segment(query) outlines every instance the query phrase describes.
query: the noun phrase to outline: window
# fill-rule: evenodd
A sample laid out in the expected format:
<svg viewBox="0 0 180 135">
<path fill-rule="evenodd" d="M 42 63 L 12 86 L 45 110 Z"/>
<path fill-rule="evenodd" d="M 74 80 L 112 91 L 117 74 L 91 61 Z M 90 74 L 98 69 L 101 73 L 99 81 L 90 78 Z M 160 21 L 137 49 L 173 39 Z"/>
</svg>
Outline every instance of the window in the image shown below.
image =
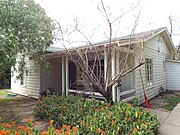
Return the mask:
<svg viewBox="0 0 180 135">
<path fill-rule="evenodd" d="M 23 76 L 24 77 L 20 79 L 20 84 L 21 86 L 25 86 L 26 84 L 26 73 L 24 73 Z"/>
<path fill-rule="evenodd" d="M 166 62 L 167 61 L 163 60 L 163 70 L 166 70 Z"/>
<path fill-rule="evenodd" d="M 146 58 L 145 61 L 145 70 L 146 84 L 147 86 L 151 86 L 153 81 L 153 60 L 148 58 Z"/>
<path fill-rule="evenodd" d="M 88 64 L 91 69 L 91 71 L 92 69 L 94 74 L 100 82 L 101 83 L 105 82 L 104 81 L 104 59 L 100 59 L 102 60 L 95 60 L 97 61 L 91 60 L 89 61 Z"/>
</svg>

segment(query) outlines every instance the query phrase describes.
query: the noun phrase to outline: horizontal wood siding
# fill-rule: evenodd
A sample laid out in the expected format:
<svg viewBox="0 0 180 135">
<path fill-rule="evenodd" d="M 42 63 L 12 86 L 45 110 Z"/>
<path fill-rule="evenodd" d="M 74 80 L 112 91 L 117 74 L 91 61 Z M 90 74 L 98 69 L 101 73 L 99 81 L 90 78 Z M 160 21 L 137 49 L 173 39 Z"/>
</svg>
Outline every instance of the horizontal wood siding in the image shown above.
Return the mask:
<svg viewBox="0 0 180 135">
<path fill-rule="evenodd" d="M 180 61 L 168 61 L 166 62 L 167 74 L 167 89 L 169 90 L 180 91 Z"/>
<path fill-rule="evenodd" d="M 143 81 L 144 86 L 146 94 L 148 99 L 150 99 L 158 95 L 161 87 L 165 89 L 167 88 L 166 81 L 166 70 L 164 64 L 165 61 L 168 57 L 169 59 L 168 50 L 166 49 L 166 45 L 162 38 L 161 41 L 158 36 L 157 36 L 153 38 L 144 43 L 144 47 L 143 52 L 144 50 L 143 59 L 148 58 L 153 60 L 153 82 L 152 86 L 148 86 L 146 85 L 145 72 L 145 65 L 141 66 L 140 68 L 135 71 L 136 81 L 136 97 L 138 100 L 140 105 L 141 104 L 145 102 L 143 90 L 142 83 L 139 70 L 141 70 Z M 138 59 L 136 59 L 136 64 L 138 61 Z"/>
<path fill-rule="evenodd" d="M 31 61 L 29 61 L 26 66 L 28 69 L 32 69 L 29 74 L 25 77 L 25 85 L 20 85 L 20 80 L 17 80 L 15 76 L 18 75 L 18 73 L 16 72 L 13 73 L 16 75 L 11 77 L 11 90 L 14 94 L 15 93 L 23 95 L 32 97 L 37 98 L 39 97 L 40 85 L 40 70 L 38 66 L 36 65 Z"/>
</svg>

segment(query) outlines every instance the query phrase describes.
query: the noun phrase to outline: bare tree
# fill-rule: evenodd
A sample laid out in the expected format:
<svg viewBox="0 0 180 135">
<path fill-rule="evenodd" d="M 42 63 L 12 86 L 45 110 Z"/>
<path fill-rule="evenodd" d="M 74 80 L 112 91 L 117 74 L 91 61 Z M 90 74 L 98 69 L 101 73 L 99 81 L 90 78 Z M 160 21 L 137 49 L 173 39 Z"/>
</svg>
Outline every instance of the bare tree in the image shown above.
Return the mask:
<svg viewBox="0 0 180 135">
<path fill-rule="evenodd" d="M 121 43 L 120 39 L 112 36 L 117 34 L 117 26 L 115 30 L 113 28 L 113 24 L 117 22 L 118 23 L 121 18 L 136 8 L 140 4 L 138 3 L 130 9 L 124 12 L 117 17 L 113 19 L 110 18 L 107 10 L 103 0 L 100 0 L 100 5 L 99 3 L 98 9 L 106 21 L 108 25 L 109 31 L 109 35 L 105 35 L 109 40 L 97 43 L 92 43 L 89 37 L 83 32 L 79 29 L 78 25 L 79 21 L 75 21 L 75 30 L 83 36 L 86 42 L 84 46 L 72 49 L 69 49 L 65 44 L 66 41 L 64 37 L 64 33 L 61 26 L 60 22 L 56 21 L 58 25 L 58 29 L 62 35 L 56 40 L 60 40 L 66 50 L 66 54 L 68 54 L 69 58 L 76 66 L 78 74 L 76 79 L 80 81 L 83 85 L 88 87 L 84 88 L 87 90 L 98 92 L 105 97 L 107 101 L 111 101 L 112 97 L 112 93 L 116 96 L 116 87 L 120 86 L 122 78 L 144 64 L 142 57 L 138 54 L 137 50 L 141 49 L 140 53 L 142 53 L 143 47 L 143 43 L 139 40 L 143 39 L 138 39 L 134 37 L 134 34 L 137 24 L 140 13 L 140 11 L 135 20 L 133 28 L 129 36 L 124 37 L 125 43 Z M 135 56 L 138 59 L 135 62 Z M 72 85 L 74 84 L 69 84 Z"/>
</svg>

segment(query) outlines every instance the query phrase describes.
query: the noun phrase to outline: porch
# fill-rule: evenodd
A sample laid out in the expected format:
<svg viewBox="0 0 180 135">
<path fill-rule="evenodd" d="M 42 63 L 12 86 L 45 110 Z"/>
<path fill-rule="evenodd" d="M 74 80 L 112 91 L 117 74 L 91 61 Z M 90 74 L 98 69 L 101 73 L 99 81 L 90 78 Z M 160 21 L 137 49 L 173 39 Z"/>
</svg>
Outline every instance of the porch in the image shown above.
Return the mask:
<svg viewBox="0 0 180 135">
<path fill-rule="evenodd" d="M 48 57 L 48 61 L 52 67 L 51 70 L 50 74 L 45 74 L 41 72 L 40 87 L 40 92 L 45 92 L 43 91 L 51 90 L 56 93 L 60 93 L 63 95 L 68 95 L 68 93 L 80 93 L 86 95 L 99 99 L 105 99 L 101 94 L 95 91 L 89 86 L 87 82 L 83 77 L 82 71 L 78 68 L 70 58 L 69 56 L 56 55 Z M 96 65 L 95 58 L 91 51 L 89 54 L 88 63 L 88 67 L 94 66 L 93 67 L 93 71 L 100 79 L 104 79 L 103 82 L 110 74 L 111 78 L 111 79 L 119 73 L 121 69 L 120 68 L 120 57 L 125 54 L 120 54 L 119 50 L 117 50 L 113 53 L 114 54 L 110 53 L 108 49 L 105 49 L 101 50 L 103 56 L 100 60 L 101 64 Z M 121 85 L 119 86 L 114 85 L 112 88 L 112 95 L 113 101 L 117 101 L 121 100 L 125 102 L 132 100 L 135 98 L 135 75 L 133 71 L 121 79 Z M 99 73 L 99 69 L 101 70 L 102 74 L 100 77 Z M 122 51 L 122 49 L 120 50 L 124 53 L 127 53 L 126 50 Z M 132 55 L 129 59 L 133 59 Z M 108 60 L 110 60 L 110 64 L 109 62 Z M 133 63 L 132 61 L 129 62 Z"/>
</svg>

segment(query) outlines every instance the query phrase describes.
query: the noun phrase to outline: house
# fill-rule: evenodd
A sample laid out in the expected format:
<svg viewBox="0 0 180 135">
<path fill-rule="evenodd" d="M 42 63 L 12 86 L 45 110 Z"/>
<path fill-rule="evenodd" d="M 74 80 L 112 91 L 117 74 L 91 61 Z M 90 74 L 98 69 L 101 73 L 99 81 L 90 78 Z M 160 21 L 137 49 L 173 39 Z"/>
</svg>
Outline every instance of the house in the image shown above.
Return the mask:
<svg viewBox="0 0 180 135">
<path fill-rule="evenodd" d="M 168 79 L 169 73 L 167 73 L 167 63 L 173 62 L 176 55 L 175 48 L 171 39 L 168 32 L 166 27 L 161 28 L 128 36 L 113 39 L 111 44 L 107 41 L 98 42 L 93 45 L 100 49 L 102 54 L 102 58 L 100 60 L 102 72 L 104 73 L 104 77 L 106 77 L 107 72 L 110 72 L 111 78 L 113 74 L 117 75 L 120 71 L 119 70 L 120 59 L 122 59 L 124 55 L 128 54 L 130 57 L 127 58 L 127 63 L 135 65 L 141 60 L 146 61 L 143 65 L 128 74 L 122 78 L 120 86 L 112 88 L 112 97 L 114 101 L 117 100 L 129 101 L 135 98 L 137 98 L 140 104 L 144 102 L 143 90 L 143 86 L 144 86 L 148 100 L 159 94 L 160 90 L 165 90 L 169 88 L 170 84 Z M 38 98 L 39 96 L 39 92 L 42 92 L 48 89 L 52 89 L 56 92 L 58 92 L 66 95 L 70 92 L 83 92 L 89 89 L 86 82 L 83 83 L 82 72 L 81 70 L 76 68 L 76 66 L 70 58 L 69 54 L 67 53 L 65 49 L 49 48 L 49 52 L 46 54 L 48 61 L 52 67 L 52 72 L 48 75 L 43 73 L 41 68 L 40 68 L 30 60 L 26 66 L 29 68 L 34 67 L 34 69 L 29 75 L 25 75 L 23 80 L 16 80 L 14 76 L 12 76 L 11 81 L 11 90 L 12 92 L 24 95 L 30 95 L 31 97 Z M 73 57 L 78 57 L 77 53 L 84 49 L 89 48 L 88 54 L 92 53 L 90 44 L 85 46 L 74 48 L 68 48 L 73 55 Z M 113 46 L 117 49 L 112 53 L 108 54 L 108 50 L 112 51 Z M 112 59 L 106 68 L 105 64 L 110 57 Z M 95 92 L 88 91 L 87 93 L 93 93 L 100 97 L 100 94 Z M 91 59 L 88 58 L 89 62 L 88 61 L 89 66 L 92 66 Z M 140 72 L 143 74 L 141 78 Z M 18 74 L 16 71 L 15 75 Z M 89 56 L 94 56 L 93 54 Z M 121 51 L 122 53 L 120 57 Z"/>
</svg>

